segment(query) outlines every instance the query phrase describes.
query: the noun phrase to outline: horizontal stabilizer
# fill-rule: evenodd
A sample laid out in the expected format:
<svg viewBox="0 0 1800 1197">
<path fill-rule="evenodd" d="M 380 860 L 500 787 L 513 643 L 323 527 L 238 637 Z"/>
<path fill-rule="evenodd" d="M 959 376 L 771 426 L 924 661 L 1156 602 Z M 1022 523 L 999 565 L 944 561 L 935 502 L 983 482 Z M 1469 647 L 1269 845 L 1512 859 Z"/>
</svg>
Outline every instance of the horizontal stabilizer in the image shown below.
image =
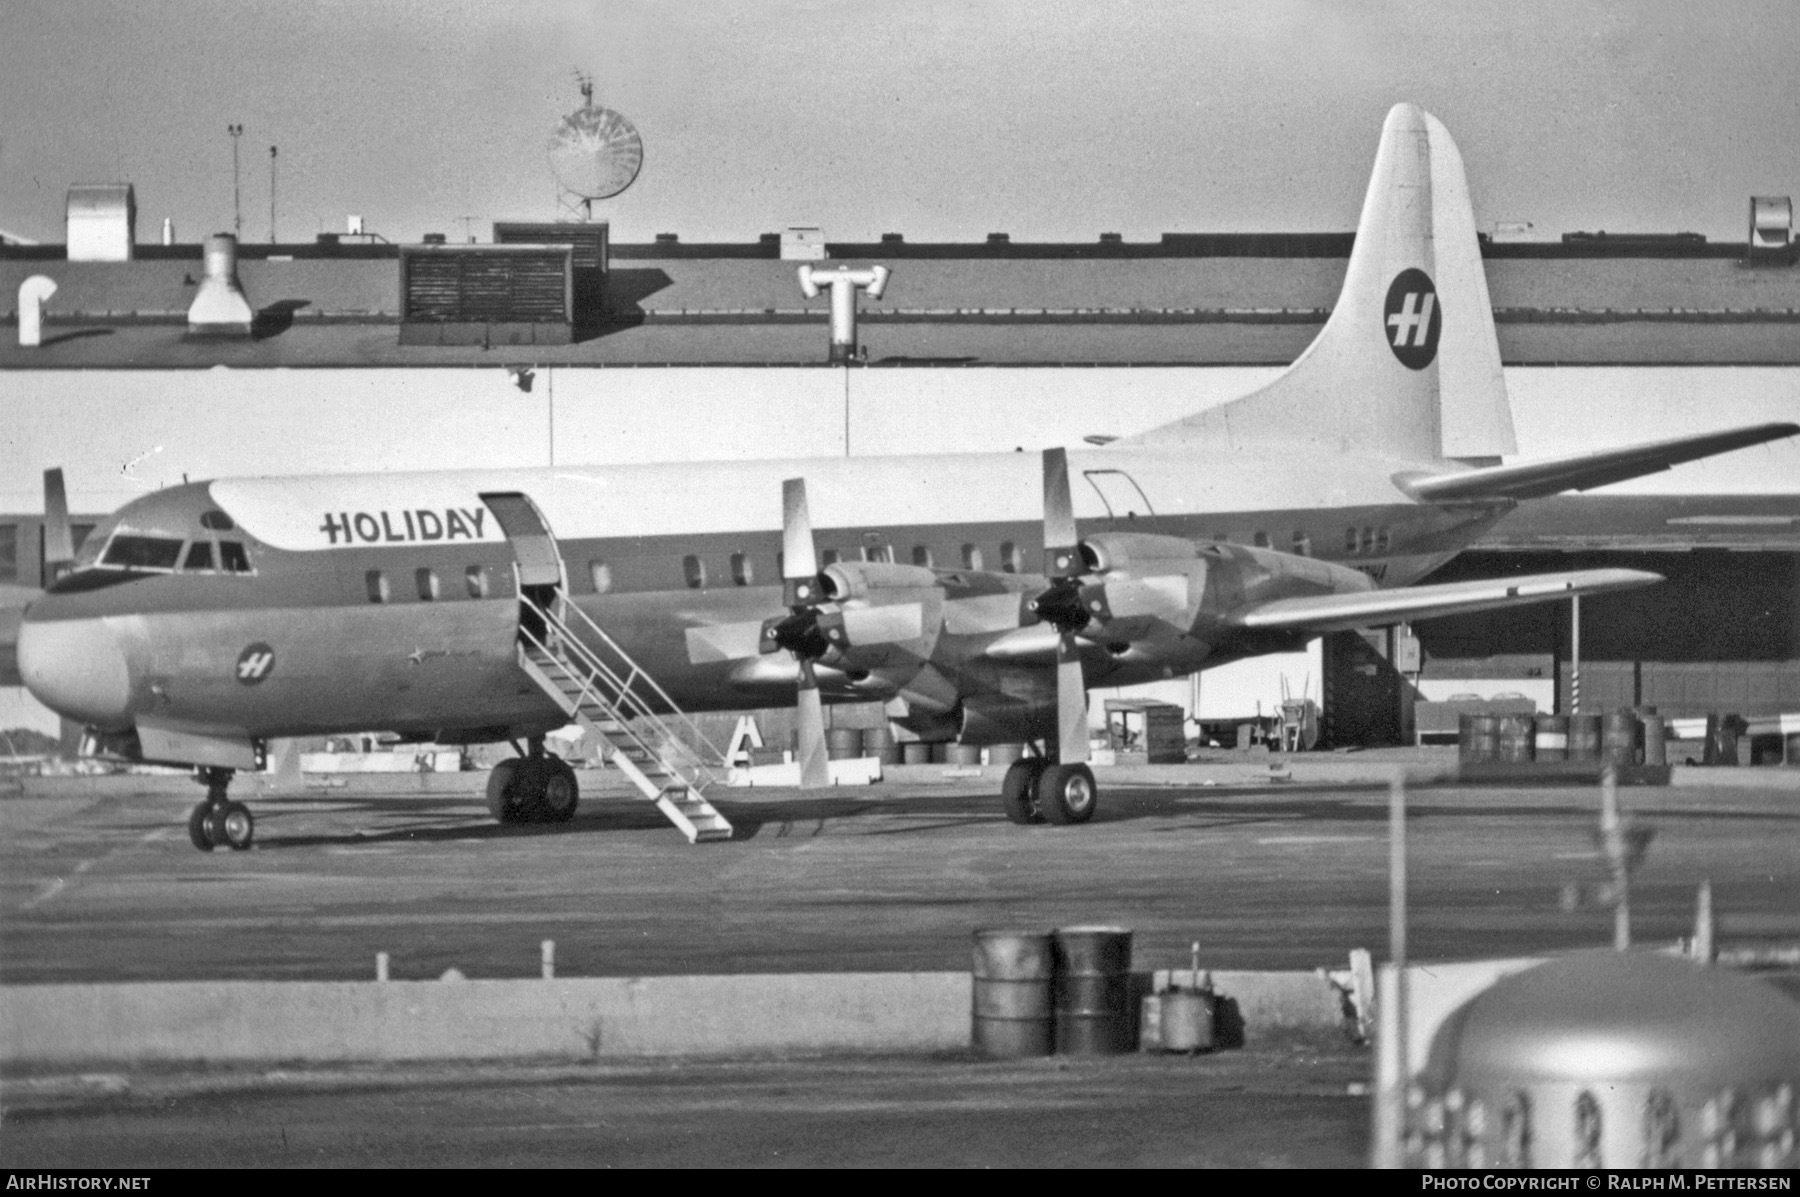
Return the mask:
<svg viewBox="0 0 1800 1197">
<path fill-rule="evenodd" d="M 1454 502 L 1535 498 L 1570 490 L 1586 490 L 1668 469 L 1674 465 L 1799 434 L 1800 424 L 1778 422 L 1540 461 L 1479 468 L 1450 474 L 1400 479 L 1405 489 L 1423 502 Z"/>
<path fill-rule="evenodd" d="M 1577 595 L 1633 589 L 1662 581 L 1662 576 L 1644 571 L 1614 568 L 1573 571 L 1488 580 L 1425 585 L 1393 589 L 1275 600 L 1235 613 L 1230 621 L 1251 630 L 1289 630 L 1322 633 L 1428 619 L 1567 598 Z"/>
</svg>

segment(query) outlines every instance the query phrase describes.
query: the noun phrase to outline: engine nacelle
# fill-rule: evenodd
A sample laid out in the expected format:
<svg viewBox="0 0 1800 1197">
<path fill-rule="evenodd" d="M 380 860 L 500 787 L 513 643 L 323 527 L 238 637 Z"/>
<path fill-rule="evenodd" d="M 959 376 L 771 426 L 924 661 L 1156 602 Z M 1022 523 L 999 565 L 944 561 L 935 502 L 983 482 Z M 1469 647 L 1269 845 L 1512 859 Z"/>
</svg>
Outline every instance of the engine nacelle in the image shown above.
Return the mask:
<svg viewBox="0 0 1800 1197">
<path fill-rule="evenodd" d="M 832 601 L 866 598 L 876 591 L 893 590 L 911 590 L 941 588 L 939 580 L 934 572 L 923 567 L 879 562 L 838 562 L 825 567 L 823 573 L 825 596 Z"/>
<path fill-rule="evenodd" d="M 1205 595 L 1209 561 L 1190 540 L 1153 534 L 1105 533 L 1085 539 L 1080 545 L 1084 562 L 1098 579 L 1080 588 L 1082 605 L 1106 636 L 1124 642 L 1178 635 L 1192 629 Z"/>
<path fill-rule="evenodd" d="M 1184 538 L 1140 533 L 1101 533 L 1083 540 L 1080 545 L 1083 560 L 1089 571 L 1097 573 L 1122 573 L 1140 575 L 1145 572 L 1162 572 L 1163 567 L 1179 562 L 1192 562 L 1197 556 L 1196 544 Z"/>
</svg>

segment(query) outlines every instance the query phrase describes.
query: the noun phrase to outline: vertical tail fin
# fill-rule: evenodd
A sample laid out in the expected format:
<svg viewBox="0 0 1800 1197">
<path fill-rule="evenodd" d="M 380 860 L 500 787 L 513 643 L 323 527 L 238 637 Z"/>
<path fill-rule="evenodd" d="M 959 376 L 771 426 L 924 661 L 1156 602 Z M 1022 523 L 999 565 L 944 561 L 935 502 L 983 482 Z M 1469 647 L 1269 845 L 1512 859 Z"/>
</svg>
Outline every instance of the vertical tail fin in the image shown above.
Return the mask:
<svg viewBox="0 0 1800 1197">
<path fill-rule="evenodd" d="M 1257 392 L 1130 438 L 1127 443 L 1152 446 L 1199 442 L 1232 445 L 1312 443 L 1326 449 L 1415 460 L 1499 455 L 1516 451 L 1489 300 L 1460 154 L 1441 122 L 1411 104 L 1399 104 L 1387 116 L 1340 298 L 1324 328 L 1304 353 L 1279 377 Z"/>
</svg>

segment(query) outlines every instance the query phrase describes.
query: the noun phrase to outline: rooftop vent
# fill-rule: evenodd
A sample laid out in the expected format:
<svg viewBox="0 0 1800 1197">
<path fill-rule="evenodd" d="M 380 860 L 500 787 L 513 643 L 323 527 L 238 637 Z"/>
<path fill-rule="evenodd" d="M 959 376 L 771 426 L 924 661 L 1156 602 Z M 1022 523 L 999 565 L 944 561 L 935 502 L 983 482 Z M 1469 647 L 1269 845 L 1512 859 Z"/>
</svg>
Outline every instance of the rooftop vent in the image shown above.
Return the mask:
<svg viewBox="0 0 1800 1197">
<path fill-rule="evenodd" d="M 235 235 L 219 233 L 207 238 L 204 248 L 204 276 L 188 312 L 188 335 L 193 336 L 248 338 L 251 334 L 254 314 L 236 275 L 238 243 Z"/>
</svg>

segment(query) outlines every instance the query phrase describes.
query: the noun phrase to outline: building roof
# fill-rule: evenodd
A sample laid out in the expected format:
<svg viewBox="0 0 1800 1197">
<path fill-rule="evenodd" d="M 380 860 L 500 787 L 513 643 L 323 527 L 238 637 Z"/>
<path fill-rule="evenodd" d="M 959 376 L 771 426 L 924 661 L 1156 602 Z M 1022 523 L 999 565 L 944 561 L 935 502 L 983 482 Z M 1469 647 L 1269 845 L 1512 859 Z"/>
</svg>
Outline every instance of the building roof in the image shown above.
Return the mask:
<svg viewBox="0 0 1800 1197">
<path fill-rule="evenodd" d="M 400 346 L 396 327 L 400 310 L 397 247 L 244 246 L 238 274 L 259 318 L 252 343 L 186 341 L 185 317 L 201 272 L 198 246 L 141 247 L 136 262 L 64 262 L 51 247 L 0 247 L 0 312 L 12 319 L 20 282 L 43 273 L 59 284 L 46 309 L 46 345 L 33 351 L 0 341 L 0 368 L 368 366 L 534 363 L 605 366 L 814 364 L 825 361 L 827 299 L 808 301 L 800 295 L 795 268 L 756 243 L 735 247 L 615 246 L 603 308 L 589 313 L 570 345 Z M 1281 365 L 1296 357 L 1329 313 L 1343 277 L 1348 238 L 1284 256 L 1202 255 L 1180 240 L 1128 246 L 856 246 L 838 250 L 889 250 L 889 256 L 843 258 L 889 262 L 895 274 L 882 301 L 861 303 L 860 338 L 872 365 Z M 1595 256 L 1538 245 L 1533 256 L 1491 256 L 1486 265 L 1504 361 L 1515 365 L 1800 364 L 1800 268 L 1747 266 L 1723 256 Z"/>
</svg>

